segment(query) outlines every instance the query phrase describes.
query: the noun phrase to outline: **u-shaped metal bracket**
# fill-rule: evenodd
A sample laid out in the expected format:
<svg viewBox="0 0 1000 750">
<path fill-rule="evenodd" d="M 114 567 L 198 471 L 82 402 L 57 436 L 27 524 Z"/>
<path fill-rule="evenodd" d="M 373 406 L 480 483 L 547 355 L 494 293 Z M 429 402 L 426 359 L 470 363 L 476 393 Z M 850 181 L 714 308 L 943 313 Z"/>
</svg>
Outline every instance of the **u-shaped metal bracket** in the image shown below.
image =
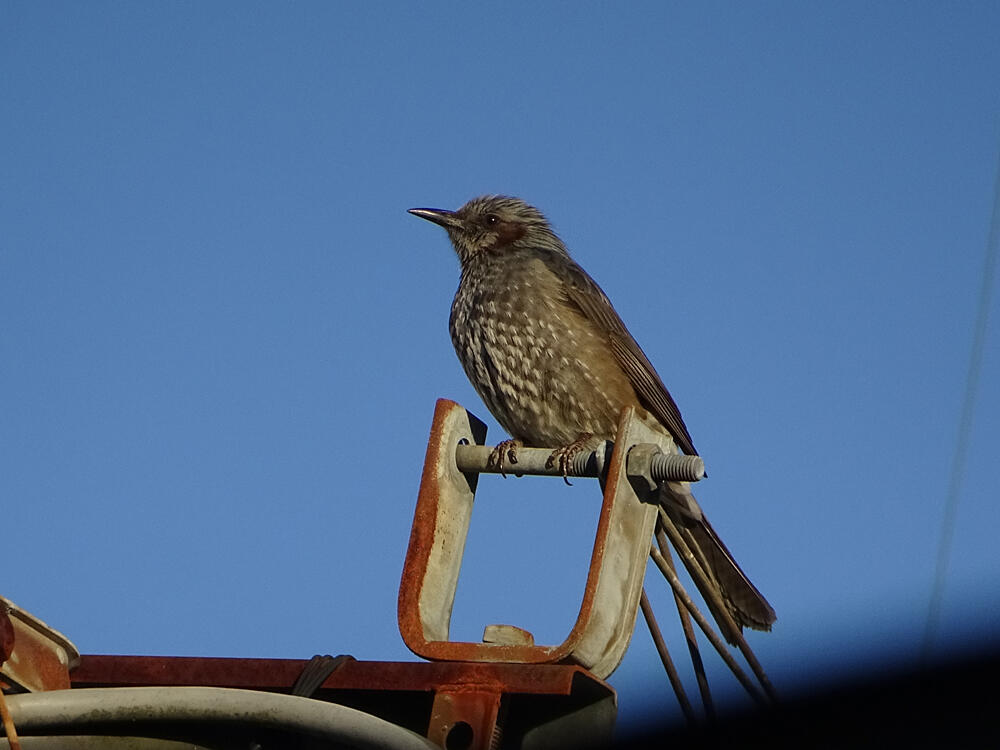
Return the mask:
<svg viewBox="0 0 1000 750">
<path fill-rule="evenodd" d="M 627 454 L 631 445 L 655 443 L 665 453 L 676 453 L 671 438 L 644 425 L 629 407 L 622 412 L 605 483 L 604 497 L 589 571 L 579 615 L 567 638 L 559 645 L 534 645 L 528 637 L 500 642 L 479 643 L 448 640 L 452 610 L 479 474 L 459 471 L 455 458 L 456 447 L 463 443 L 484 444 L 487 427 L 455 402 L 440 398 L 436 406 L 398 599 L 399 629 L 406 645 L 417 655 L 430 660 L 523 663 L 530 664 L 568 662 L 579 664 L 603 680 L 618 667 L 630 642 L 636 618 L 657 511 L 655 492 L 642 482 L 631 482 L 627 473 Z"/>
</svg>

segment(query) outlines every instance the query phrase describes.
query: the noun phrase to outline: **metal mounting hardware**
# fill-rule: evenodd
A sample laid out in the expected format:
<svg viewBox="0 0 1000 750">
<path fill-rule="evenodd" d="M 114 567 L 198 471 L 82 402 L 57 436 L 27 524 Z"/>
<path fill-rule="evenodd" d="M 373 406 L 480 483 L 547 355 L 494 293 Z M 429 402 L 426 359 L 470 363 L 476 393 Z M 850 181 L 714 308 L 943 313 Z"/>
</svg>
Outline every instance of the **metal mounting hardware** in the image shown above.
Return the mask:
<svg viewBox="0 0 1000 750">
<path fill-rule="evenodd" d="M 669 437 L 645 426 L 630 407 L 622 413 L 604 484 L 604 497 L 588 576 L 578 619 L 563 643 L 556 645 L 534 645 L 528 637 L 495 639 L 485 643 L 448 641 L 449 626 L 479 472 L 485 470 L 485 461 L 492 449 L 484 446 L 486 426 L 456 403 L 443 399 L 437 402 L 399 594 L 398 619 L 403 641 L 417 655 L 430 660 L 524 663 L 574 662 L 602 679 L 611 674 L 623 658 L 634 627 L 658 507 L 654 498 L 647 502 L 649 483 L 634 480 L 649 473 L 658 453 L 667 458 L 676 451 Z M 543 467 L 551 449 L 518 449 L 518 464 L 506 469 L 510 473 L 562 474 Z M 628 448 L 650 443 L 657 449 L 644 449 L 648 459 L 639 462 L 646 470 L 636 469 Z M 694 480 L 704 472 L 689 461 L 680 480 Z M 591 454 L 581 461 L 599 468 L 599 457 Z M 657 472 L 674 470 L 670 461 L 661 461 Z"/>
<path fill-rule="evenodd" d="M 626 470 L 629 475 L 647 477 L 653 481 L 698 481 L 705 476 L 704 461 L 698 456 L 662 452 L 659 445 L 647 443 L 630 447 Z M 562 476 L 562 470 L 550 460 L 552 449 L 519 447 L 517 451 L 517 464 L 505 466 L 503 473 L 520 475 Z M 490 446 L 467 444 L 459 444 L 455 450 L 456 465 L 464 473 L 501 473 L 500 469 L 489 464 L 494 449 Z M 601 476 L 614 444 L 607 440 L 599 449 L 589 452 L 580 452 L 574 455 L 568 470 L 568 476 L 595 478 Z"/>
<path fill-rule="evenodd" d="M 69 671 L 79 663 L 80 656 L 76 647 L 63 635 L 4 597 L 0 597 L 0 673 L 2 680 L 18 685 L 20 689 L 31 692 L 69 688 L 70 684 Z"/>
</svg>

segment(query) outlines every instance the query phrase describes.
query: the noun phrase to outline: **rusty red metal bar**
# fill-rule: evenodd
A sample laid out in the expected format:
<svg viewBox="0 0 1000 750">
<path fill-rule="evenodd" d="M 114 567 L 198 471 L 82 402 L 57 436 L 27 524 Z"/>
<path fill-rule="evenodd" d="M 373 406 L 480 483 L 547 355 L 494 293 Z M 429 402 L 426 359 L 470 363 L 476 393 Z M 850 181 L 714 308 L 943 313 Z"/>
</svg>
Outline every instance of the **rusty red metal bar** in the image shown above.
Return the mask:
<svg viewBox="0 0 1000 750">
<path fill-rule="evenodd" d="M 573 730 L 610 735 L 616 703 L 615 690 L 579 666 L 448 662 L 381 662 L 348 660 L 324 682 L 314 697 L 356 707 L 418 732 L 443 747 L 459 746 L 475 750 L 487 750 L 504 729 L 506 709 L 513 706 L 508 731 L 520 736 L 558 722 L 562 716 L 575 716 Z M 84 655 L 70 676 L 73 688 L 164 686 L 199 686 L 239 688 L 287 693 L 309 660 L 295 659 Z M 578 717 L 592 706 L 593 725 Z"/>
<path fill-rule="evenodd" d="M 574 665 L 536 665 L 448 662 L 390 662 L 353 660 L 347 662 L 324 682 L 320 689 L 364 690 L 433 691 L 443 685 L 484 687 L 510 693 L 571 695 L 574 681 L 582 678 L 610 692 L 612 688 L 582 668 Z M 72 687 L 171 686 L 189 685 L 238 688 L 287 692 L 309 660 L 251 658 L 97 655 L 82 655 L 79 664 L 70 675 Z"/>
</svg>

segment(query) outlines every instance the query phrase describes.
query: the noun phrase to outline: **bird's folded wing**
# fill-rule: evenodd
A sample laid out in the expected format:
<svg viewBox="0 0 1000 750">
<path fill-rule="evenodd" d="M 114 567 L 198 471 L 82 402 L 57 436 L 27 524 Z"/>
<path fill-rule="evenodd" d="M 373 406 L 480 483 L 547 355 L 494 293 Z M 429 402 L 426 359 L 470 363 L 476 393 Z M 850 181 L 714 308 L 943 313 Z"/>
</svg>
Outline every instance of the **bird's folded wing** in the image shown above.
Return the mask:
<svg viewBox="0 0 1000 750">
<path fill-rule="evenodd" d="M 630 381 L 640 401 L 670 432 L 680 449 L 686 454 L 697 455 L 692 439 L 675 402 L 647 357 L 627 329 L 603 291 L 583 269 L 572 262 L 565 287 L 568 301 L 580 309 L 583 315 L 607 335 L 610 349 Z"/>
</svg>

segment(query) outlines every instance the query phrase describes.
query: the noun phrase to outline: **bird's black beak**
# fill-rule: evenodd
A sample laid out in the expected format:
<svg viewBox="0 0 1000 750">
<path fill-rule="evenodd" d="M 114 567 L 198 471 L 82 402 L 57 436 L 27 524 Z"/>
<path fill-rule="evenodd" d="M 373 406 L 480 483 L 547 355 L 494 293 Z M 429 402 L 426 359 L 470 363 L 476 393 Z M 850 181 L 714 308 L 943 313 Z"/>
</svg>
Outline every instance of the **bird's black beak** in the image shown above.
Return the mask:
<svg viewBox="0 0 1000 750">
<path fill-rule="evenodd" d="M 437 224 L 447 229 L 457 229 L 461 227 L 461 221 L 457 216 L 455 211 L 441 209 L 421 208 L 413 208 L 408 210 L 408 213 L 419 217 Z"/>
</svg>

